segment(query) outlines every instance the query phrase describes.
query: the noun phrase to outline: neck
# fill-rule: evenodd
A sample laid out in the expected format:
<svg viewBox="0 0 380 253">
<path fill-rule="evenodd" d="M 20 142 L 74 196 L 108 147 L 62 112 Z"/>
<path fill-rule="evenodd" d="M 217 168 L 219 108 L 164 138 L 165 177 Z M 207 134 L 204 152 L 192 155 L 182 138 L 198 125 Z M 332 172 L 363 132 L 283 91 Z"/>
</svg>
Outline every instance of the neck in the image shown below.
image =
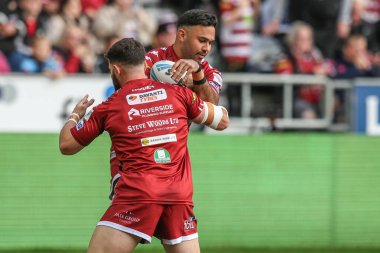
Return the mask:
<svg viewBox="0 0 380 253">
<path fill-rule="evenodd" d="M 178 57 L 178 58 L 182 59 L 185 57 L 181 54 L 183 53 L 181 52 L 179 43 L 174 43 L 173 45 L 173 49 L 175 53 Z"/>
<path fill-rule="evenodd" d="M 144 71 L 144 67 L 143 65 L 139 65 L 139 66 L 132 67 L 126 70 L 125 71 L 125 75 L 123 75 L 120 79 L 121 86 L 123 86 L 129 81 L 135 80 L 138 79 L 145 79 L 147 78 Z"/>
</svg>

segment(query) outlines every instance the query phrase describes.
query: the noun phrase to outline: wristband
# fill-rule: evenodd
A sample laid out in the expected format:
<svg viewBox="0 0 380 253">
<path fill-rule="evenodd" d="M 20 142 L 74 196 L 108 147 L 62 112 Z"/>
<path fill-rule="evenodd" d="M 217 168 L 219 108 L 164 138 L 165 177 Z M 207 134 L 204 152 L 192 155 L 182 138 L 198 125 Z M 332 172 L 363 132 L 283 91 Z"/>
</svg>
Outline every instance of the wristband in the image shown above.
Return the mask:
<svg viewBox="0 0 380 253">
<path fill-rule="evenodd" d="M 199 66 L 198 69 L 193 73 L 200 73 L 198 72 L 202 71 L 202 67 L 199 63 L 198 66 Z"/>
<path fill-rule="evenodd" d="M 78 117 L 78 120 L 82 119 L 81 118 L 79 114 L 74 112 L 73 111 L 70 115 L 70 116 L 73 115 Z"/>
<path fill-rule="evenodd" d="M 67 122 L 72 121 L 76 124 L 78 124 L 78 122 L 73 118 L 69 118 Z"/>
<path fill-rule="evenodd" d="M 196 85 L 202 85 L 207 81 L 206 77 L 204 77 L 200 80 L 193 80 L 193 84 Z"/>
</svg>

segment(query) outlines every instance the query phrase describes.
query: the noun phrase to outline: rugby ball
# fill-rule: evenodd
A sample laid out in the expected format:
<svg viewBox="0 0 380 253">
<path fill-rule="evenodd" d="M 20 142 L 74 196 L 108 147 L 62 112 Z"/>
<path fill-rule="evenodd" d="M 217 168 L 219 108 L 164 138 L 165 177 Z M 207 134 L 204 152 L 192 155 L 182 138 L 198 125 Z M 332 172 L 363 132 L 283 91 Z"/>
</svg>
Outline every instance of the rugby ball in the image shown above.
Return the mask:
<svg viewBox="0 0 380 253">
<path fill-rule="evenodd" d="M 162 60 L 155 63 L 154 64 L 151 68 L 150 73 L 150 79 L 161 82 L 173 84 L 177 84 L 176 83 L 171 77 L 171 73 L 170 75 L 169 71 L 172 67 L 174 64 L 174 62 L 172 61 L 166 60 Z"/>
</svg>

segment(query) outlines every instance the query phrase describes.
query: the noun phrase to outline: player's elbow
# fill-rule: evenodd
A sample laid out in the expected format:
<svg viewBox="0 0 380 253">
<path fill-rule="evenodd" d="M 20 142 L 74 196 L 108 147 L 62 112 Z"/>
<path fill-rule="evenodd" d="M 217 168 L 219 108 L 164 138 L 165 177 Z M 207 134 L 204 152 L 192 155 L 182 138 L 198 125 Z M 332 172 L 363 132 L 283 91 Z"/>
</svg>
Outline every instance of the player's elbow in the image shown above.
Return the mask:
<svg viewBox="0 0 380 253">
<path fill-rule="evenodd" d="M 67 145 L 69 144 L 65 142 L 61 142 L 59 146 L 59 147 L 61 154 L 66 155 L 70 155 L 75 154 L 70 146 L 71 145 Z"/>
<path fill-rule="evenodd" d="M 227 115 L 223 115 L 223 116 L 216 129 L 215 130 L 221 131 L 226 129 L 227 128 L 228 128 L 230 122 L 229 121 L 229 117 Z"/>
<path fill-rule="evenodd" d="M 78 153 L 81 149 L 83 147 L 70 140 L 63 140 L 61 138 L 60 142 L 59 147 L 61 154 L 66 155 L 72 155 Z"/>
</svg>

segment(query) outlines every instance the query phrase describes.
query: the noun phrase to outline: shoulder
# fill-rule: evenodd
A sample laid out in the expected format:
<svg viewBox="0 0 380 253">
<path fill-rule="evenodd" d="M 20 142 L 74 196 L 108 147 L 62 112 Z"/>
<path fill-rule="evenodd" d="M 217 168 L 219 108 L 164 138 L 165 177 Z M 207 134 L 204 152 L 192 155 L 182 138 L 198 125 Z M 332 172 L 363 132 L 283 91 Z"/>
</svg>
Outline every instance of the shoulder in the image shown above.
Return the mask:
<svg viewBox="0 0 380 253">
<path fill-rule="evenodd" d="M 200 63 L 203 69 L 205 74 L 208 76 L 215 73 L 219 75 L 221 79 L 222 75 L 221 72 L 216 68 L 213 67 L 208 61 L 204 60 L 202 61 L 200 62 L 202 63 Z"/>
<path fill-rule="evenodd" d="M 167 52 L 168 48 L 164 47 L 162 48 L 156 48 L 149 51 L 145 54 L 145 59 L 148 60 L 157 60 L 166 59 L 167 57 Z"/>
</svg>

